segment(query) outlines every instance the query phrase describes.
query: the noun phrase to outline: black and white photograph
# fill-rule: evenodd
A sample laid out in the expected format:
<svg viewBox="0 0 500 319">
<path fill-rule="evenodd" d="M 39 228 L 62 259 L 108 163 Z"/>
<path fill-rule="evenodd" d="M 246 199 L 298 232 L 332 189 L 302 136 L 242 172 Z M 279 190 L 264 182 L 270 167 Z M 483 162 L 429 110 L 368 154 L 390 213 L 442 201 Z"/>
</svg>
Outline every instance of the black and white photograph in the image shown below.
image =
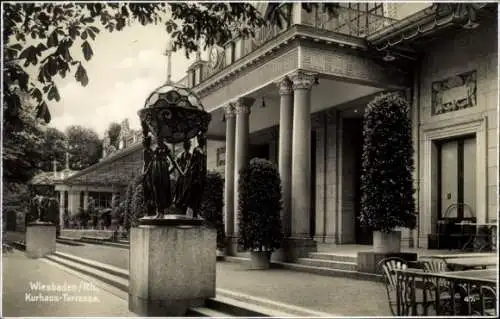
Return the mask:
<svg viewBox="0 0 500 319">
<path fill-rule="evenodd" d="M 383 317 L 498 317 L 498 251 L 500 120 L 498 3 L 454 1 L 328 1 L 324 2 L 294 1 L 72 1 L 1 1 L 2 52 L 1 205 L 2 236 L 0 316 L 6 318 L 71 317 L 265 317 L 288 318 Z"/>
</svg>

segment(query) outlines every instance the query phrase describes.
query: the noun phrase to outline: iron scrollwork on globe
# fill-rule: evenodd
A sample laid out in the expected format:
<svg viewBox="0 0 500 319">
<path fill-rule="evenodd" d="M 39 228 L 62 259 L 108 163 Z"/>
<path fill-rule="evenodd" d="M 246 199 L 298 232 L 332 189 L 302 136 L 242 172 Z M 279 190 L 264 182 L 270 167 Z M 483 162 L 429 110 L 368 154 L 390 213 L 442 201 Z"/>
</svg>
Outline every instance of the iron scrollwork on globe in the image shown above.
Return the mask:
<svg viewBox="0 0 500 319">
<path fill-rule="evenodd" d="M 192 92 L 185 88 L 167 84 L 155 90 L 146 100 L 145 107 L 138 112 L 143 130 L 144 162 L 143 171 L 143 181 L 145 206 L 150 208 L 156 215 L 141 218 L 141 224 L 156 223 L 163 220 L 171 224 L 176 222 L 180 224 L 195 223 L 198 204 L 201 200 L 201 193 L 206 172 L 206 135 L 211 116 L 204 108 L 200 101 Z M 175 158 L 170 146 L 180 143 L 185 144 L 182 160 Z M 191 140 L 195 140 L 197 144 L 191 153 Z M 187 212 L 194 212 L 192 217 L 187 216 Z M 152 140 L 157 145 L 153 150 Z M 193 197 L 194 192 L 198 193 Z M 173 176 L 177 176 L 176 181 Z"/>
</svg>

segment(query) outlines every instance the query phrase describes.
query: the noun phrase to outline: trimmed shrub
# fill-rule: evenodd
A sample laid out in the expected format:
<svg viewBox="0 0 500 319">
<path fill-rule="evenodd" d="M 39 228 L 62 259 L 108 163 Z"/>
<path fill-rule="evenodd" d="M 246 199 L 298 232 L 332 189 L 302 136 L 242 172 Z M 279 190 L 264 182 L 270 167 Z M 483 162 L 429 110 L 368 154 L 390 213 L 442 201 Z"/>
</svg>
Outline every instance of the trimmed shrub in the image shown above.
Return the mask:
<svg viewBox="0 0 500 319">
<path fill-rule="evenodd" d="M 210 171 L 207 174 L 203 196 L 200 208 L 201 217 L 205 220 L 207 224 L 217 230 L 217 248 L 222 249 L 224 248 L 225 235 L 224 231 L 223 210 L 223 200 L 224 180 L 218 172 Z"/>
<path fill-rule="evenodd" d="M 413 178 L 412 174 L 414 169 L 412 135 L 409 103 L 397 93 L 381 94 L 368 104 L 364 117 L 363 135 L 364 139 L 362 161 L 361 191 L 362 193 L 360 222 L 374 231 L 389 232 L 397 227 L 401 227 L 413 229 L 416 225 L 416 218 L 414 197 Z"/>
<path fill-rule="evenodd" d="M 280 216 L 280 212 L 282 208 L 281 187 L 281 181 L 278 169 L 274 163 L 264 159 L 254 158 L 250 162 L 247 168 L 241 170 L 239 177 L 239 204 L 240 214 L 238 218 L 240 236 L 238 240 L 239 245 L 245 250 L 260 251 L 272 251 L 279 248 L 283 237 Z"/>
<path fill-rule="evenodd" d="M 129 220 L 131 227 L 134 227 L 138 225 L 138 220 L 146 214 L 146 209 L 145 205 L 144 200 L 143 186 L 142 183 L 137 183 L 135 187 L 135 188 L 132 199 L 130 209 Z"/>
</svg>

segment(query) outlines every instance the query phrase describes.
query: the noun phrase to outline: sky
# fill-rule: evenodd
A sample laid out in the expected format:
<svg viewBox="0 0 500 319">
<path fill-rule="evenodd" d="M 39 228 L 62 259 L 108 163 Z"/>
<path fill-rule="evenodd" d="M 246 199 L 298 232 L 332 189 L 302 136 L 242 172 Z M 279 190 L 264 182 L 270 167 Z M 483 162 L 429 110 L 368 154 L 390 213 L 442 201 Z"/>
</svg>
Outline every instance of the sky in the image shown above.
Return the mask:
<svg viewBox="0 0 500 319">
<path fill-rule="evenodd" d="M 64 131 L 69 125 L 80 125 L 93 129 L 102 137 L 111 122 L 120 122 L 128 117 L 131 129 L 140 129 L 137 112 L 143 105 L 150 92 L 164 83 L 167 77 L 167 57 L 163 54 L 168 40 L 168 35 L 162 25 L 156 25 L 142 26 L 138 23 L 118 32 L 109 33 L 103 30 L 91 44 L 94 54 L 91 60 L 84 64 L 89 78 L 89 84 L 85 87 L 75 80 L 73 75 L 57 82 L 61 98 L 60 102 L 51 102 L 49 106 L 52 117 L 51 126 Z M 184 77 L 189 66 L 194 60 L 194 54 L 188 61 L 182 50 L 172 54 L 172 80 L 177 81 Z M 79 45 L 75 44 L 72 53 L 74 57 L 83 59 Z"/>
</svg>

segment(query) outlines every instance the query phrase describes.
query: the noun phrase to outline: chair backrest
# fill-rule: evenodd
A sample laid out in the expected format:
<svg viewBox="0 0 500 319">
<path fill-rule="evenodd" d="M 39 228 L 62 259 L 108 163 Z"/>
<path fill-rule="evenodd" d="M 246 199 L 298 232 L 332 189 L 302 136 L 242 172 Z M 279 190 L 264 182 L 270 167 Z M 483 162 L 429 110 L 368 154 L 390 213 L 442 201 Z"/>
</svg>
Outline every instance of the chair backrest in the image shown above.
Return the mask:
<svg viewBox="0 0 500 319">
<path fill-rule="evenodd" d="M 428 257 L 430 258 L 426 258 L 423 260 L 424 264 L 424 270 L 425 272 L 434 273 L 444 272 L 448 271 L 448 265 L 445 259 L 436 257 Z"/>
<path fill-rule="evenodd" d="M 401 258 L 395 257 L 390 257 L 381 260 L 377 265 L 377 271 L 384 277 L 385 284 L 389 305 L 391 311 L 394 316 L 399 315 L 397 300 L 397 275 L 395 270 L 400 270 L 408 268 L 407 262 Z"/>
<path fill-rule="evenodd" d="M 493 288 L 489 286 L 481 286 L 480 289 L 480 295 L 483 297 L 481 303 L 482 301 L 481 309 L 482 307 L 483 312 L 481 315 L 497 316 L 498 312 L 497 307 L 497 299 L 498 301 L 496 290 Z M 488 301 L 489 298 L 489 303 Z"/>
<path fill-rule="evenodd" d="M 403 259 L 396 257 L 389 257 L 380 261 L 378 264 L 379 273 L 383 276 L 386 282 L 390 287 L 395 288 L 396 286 L 396 277 L 395 270 L 404 269 L 408 268 L 407 262 Z"/>
</svg>

